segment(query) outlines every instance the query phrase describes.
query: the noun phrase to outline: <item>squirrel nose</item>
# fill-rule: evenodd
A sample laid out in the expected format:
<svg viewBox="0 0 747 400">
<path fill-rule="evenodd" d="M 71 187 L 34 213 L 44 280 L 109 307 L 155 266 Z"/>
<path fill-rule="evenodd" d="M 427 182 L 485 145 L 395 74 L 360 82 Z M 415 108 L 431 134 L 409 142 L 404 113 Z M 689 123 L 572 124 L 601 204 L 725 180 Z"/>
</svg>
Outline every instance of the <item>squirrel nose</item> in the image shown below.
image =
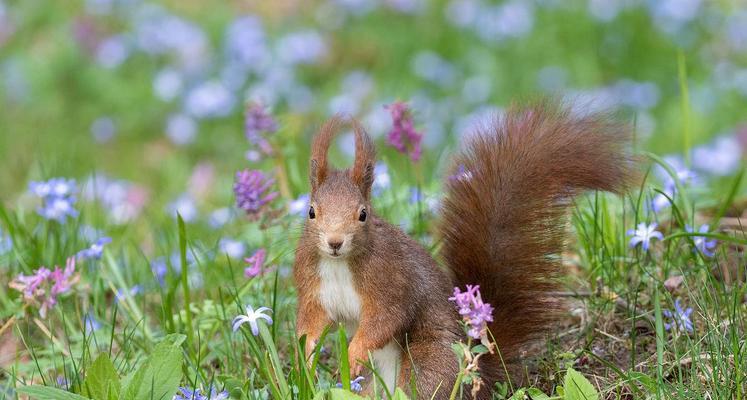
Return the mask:
<svg viewBox="0 0 747 400">
<path fill-rule="evenodd" d="M 340 249 L 341 248 L 343 244 L 343 240 L 337 239 L 331 239 L 327 241 L 330 248 L 336 251 Z"/>
</svg>

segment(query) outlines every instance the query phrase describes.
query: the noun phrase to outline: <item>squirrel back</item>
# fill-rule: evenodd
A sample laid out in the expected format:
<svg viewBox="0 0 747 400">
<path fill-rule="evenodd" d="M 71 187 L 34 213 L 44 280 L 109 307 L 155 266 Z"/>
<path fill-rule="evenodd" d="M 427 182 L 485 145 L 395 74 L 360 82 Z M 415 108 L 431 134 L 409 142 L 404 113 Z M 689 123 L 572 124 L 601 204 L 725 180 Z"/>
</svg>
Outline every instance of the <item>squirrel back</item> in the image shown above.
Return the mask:
<svg viewBox="0 0 747 400">
<path fill-rule="evenodd" d="M 608 115 L 591 113 L 584 115 L 574 114 L 570 108 L 550 101 L 543 101 L 527 107 L 512 107 L 491 124 L 465 139 L 463 150 L 454 157 L 453 174 L 446 181 L 446 194 L 442 206 L 440 232 L 443 238 L 442 258 L 453 272 L 457 286 L 479 284 L 483 300 L 494 307 L 493 323 L 489 326 L 504 360 L 516 359 L 525 344 L 545 334 L 555 320 L 560 303 L 551 297 L 558 285 L 557 279 L 561 273 L 560 256 L 566 236 L 565 217 L 573 196 L 585 190 L 622 191 L 635 175 L 633 170 L 634 162 L 627 149 L 630 135 L 626 125 L 613 122 Z"/>
</svg>

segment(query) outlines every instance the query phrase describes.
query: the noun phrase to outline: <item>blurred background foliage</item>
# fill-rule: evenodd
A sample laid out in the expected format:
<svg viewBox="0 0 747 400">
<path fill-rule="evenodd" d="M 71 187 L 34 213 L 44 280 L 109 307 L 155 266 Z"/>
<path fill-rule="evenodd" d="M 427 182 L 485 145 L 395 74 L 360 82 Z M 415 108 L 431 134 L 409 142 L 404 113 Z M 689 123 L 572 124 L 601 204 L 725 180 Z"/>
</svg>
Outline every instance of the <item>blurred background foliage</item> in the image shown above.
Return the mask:
<svg viewBox="0 0 747 400">
<path fill-rule="evenodd" d="M 310 1 L 288 0 L 228 2 L 103 0 L 61 2 L 1 0 L 0 5 L 0 106 L 0 185 L 5 201 L 22 191 L 28 180 L 63 175 L 82 178 L 93 172 L 137 182 L 151 188 L 150 199 L 173 198 L 185 190 L 185 181 L 197 163 L 209 162 L 221 177 L 231 177 L 233 170 L 248 163 L 244 153 L 251 148 L 242 135 L 243 104 L 248 100 L 263 102 L 280 118 L 280 130 L 276 141 L 291 162 L 303 171 L 307 140 L 323 119 L 337 111 L 360 117 L 374 136 L 385 134 L 389 121 L 383 105 L 399 99 L 409 102 L 425 135 L 424 171 L 437 171 L 442 150 L 469 127 L 515 100 L 548 93 L 575 99 L 586 107 L 619 107 L 636 123 L 638 146 L 662 154 L 685 153 L 685 125 L 678 72 L 678 51 L 686 63 L 692 146 L 709 146 L 715 138 L 729 138 L 724 151 L 742 149 L 747 91 L 747 10 L 741 1 L 663 0 L 546 0 L 495 2 L 480 0 L 344 0 Z M 293 195 L 304 192 L 303 173 L 291 174 Z M 230 186 L 223 185 L 217 198 L 229 199 Z M 695 157 L 695 167 L 719 161 Z M 340 142 L 341 154 L 349 153 L 350 139 Z"/>
</svg>

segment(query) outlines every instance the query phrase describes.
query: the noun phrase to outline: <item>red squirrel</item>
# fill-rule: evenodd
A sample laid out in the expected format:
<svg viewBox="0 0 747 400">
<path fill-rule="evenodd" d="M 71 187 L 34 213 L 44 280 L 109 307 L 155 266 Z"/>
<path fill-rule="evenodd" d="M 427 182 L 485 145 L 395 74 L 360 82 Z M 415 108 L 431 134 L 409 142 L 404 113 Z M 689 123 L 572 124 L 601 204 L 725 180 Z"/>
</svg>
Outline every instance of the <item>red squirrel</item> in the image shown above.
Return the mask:
<svg viewBox="0 0 747 400">
<path fill-rule="evenodd" d="M 327 161 L 327 150 L 344 121 L 336 117 L 326 123 L 312 141 L 310 167 L 310 206 L 296 254 L 294 276 L 298 291 L 297 335 L 306 335 L 306 354 L 309 358 L 323 330 L 331 323 L 343 323 L 351 337 L 348 353 L 353 374 L 361 373 L 363 363 L 370 360 L 389 390 L 397 386 L 409 393 L 413 376 L 419 398 L 448 399 L 459 371 L 459 362 L 450 345 L 466 339 L 455 305 L 449 301 L 453 288 L 479 284 L 483 300 L 494 307 L 493 321 L 488 327 L 501 354 L 480 358 L 479 371 L 484 384 L 476 397 L 490 399 L 492 384 L 519 363 L 525 345 L 547 333 L 556 320 L 560 302 L 551 297 L 562 269 L 559 258 L 565 238 L 565 218 L 573 197 L 585 190 L 601 190 L 621 193 L 632 179 L 634 161 L 629 152 L 629 126 L 614 122 L 606 115 L 594 113 L 578 114 L 567 107 L 547 101 L 523 107 L 512 107 L 499 118 L 465 138 L 462 150 L 454 156 L 450 171 L 461 171 L 461 178 L 444 180 L 445 194 L 440 207 L 440 232 L 442 268 L 418 242 L 376 215 L 371 203 L 371 189 L 374 179 L 375 149 L 371 139 L 357 122 L 351 121 L 355 139 L 355 158 L 352 168 L 341 170 L 332 168 Z"/>
</svg>

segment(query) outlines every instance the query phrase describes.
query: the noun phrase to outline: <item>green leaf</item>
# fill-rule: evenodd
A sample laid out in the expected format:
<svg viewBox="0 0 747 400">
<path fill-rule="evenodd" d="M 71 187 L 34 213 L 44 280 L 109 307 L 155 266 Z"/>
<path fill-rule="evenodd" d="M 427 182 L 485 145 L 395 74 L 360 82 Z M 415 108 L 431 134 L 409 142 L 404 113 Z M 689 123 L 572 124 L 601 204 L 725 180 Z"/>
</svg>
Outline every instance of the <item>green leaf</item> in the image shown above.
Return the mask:
<svg viewBox="0 0 747 400">
<path fill-rule="evenodd" d="M 351 391 L 350 374 L 350 367 L 348 357 L 348 346 L 346 333 L 344 328 L 342 324 L 340 324 L 338 330 L 338 340 L 340 348 L 340 378 L 343 388 L 347 391 Z"/>
<path fill-rule="evenodd" d="M 118 399 L 123 400 L 140 400 L 144 399 L 155 400 L 170 400 L 176 392 L 182 377 L 182 364 L 183 358 L 181 346 L 185 339 L 185 335 L 173 334 L 168 336 L 155 347 L 152 354 L 134 374 L 127 378 L 126 386 Z"/>
<path fill-rule="evenodd" d="M 508 400 L 524 400 L 530 398 L 533 400 L 546 400 L 550 399 L 550 397 L 537 388 L 530 388 L 526 389 L 522 388 L 515 392 Z"/>
<path fill-rule="evenodd" d="M 90 398 L 96 400 L 108 400 L 111 394 L 115 398 L 119 396 L 121 386 L 119 377 L 114 366 L 106 353 L 102 353 L 96 359 L 89 368 L 82 386 L 83 392 Z"/>
<path fill-rule="evenodd" d="M 17 389 L 18 393 L 25 394 L 34 399 L 41 400 L 88 400 L 88 398 L 53 387 L 41 386 L 26 386 Z"/>
<path fill-rule="evenodd" d="M 580 373 L 569 367 L 564 380 L 565 400 L 598 400 L 599 397 L 593 385 Z"/>
<path fill-rule="evenodd" d="M 338 388 L 332 388 L 329 393 L 329 400 L 365 400 L 366 398 L 344 389 Z"/>
<path fill-rule="evenodd" d="M 409 400 L 409 397 L 403 392 L 401 388 L 397 387 L 392 397 L 392 400 Z"/>
</svg>

